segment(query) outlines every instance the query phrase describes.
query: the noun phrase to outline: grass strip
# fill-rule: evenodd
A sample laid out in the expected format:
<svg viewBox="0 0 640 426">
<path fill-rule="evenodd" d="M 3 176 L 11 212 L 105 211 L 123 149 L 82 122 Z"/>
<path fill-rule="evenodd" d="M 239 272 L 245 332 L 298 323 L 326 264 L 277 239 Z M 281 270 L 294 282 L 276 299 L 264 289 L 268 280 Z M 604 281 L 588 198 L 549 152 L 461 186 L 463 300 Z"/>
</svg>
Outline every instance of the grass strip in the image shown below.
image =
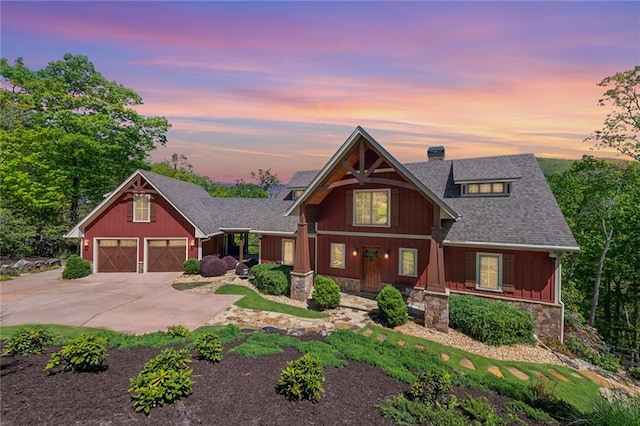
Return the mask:
<svg viewBox="0 0 640 426">
<path fill-rule="evenodd" d="M 172 287 L 177 290 L 182 291 L 188 290 L 211 284 L 211 281 L 202 281 L 200 282 L 182 282 L 174 283 L 173 282 Z"/>
<path fill-rule="evenodd" d="M 249 309 L 276 312 L 304 318 L 326 318 L 330 316 L 325 313 L 313 311 L 307 309 L 271 301 L 265 299 L 256 292 L 246 287 L 232 284 L 228 284 L 220 287 L 216 290 L 216 294 L 231 294 L 245 296 L 233 304 L 239 307 Z"/>
</svg>

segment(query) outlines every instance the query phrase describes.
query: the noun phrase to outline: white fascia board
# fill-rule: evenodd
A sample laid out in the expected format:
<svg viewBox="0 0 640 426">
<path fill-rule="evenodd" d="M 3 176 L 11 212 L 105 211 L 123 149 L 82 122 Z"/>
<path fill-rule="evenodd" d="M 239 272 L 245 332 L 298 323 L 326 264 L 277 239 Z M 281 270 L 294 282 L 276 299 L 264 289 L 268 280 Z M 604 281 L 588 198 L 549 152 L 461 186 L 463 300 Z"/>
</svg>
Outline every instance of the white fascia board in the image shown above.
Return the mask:
<svg viewBox="0 0 640 426">
<path fill-rule="evenodd" d="M 444 240 L 443 243 L 445 246 L 460 247 L 491 248 L 515 250 L 543 251 L 558 252 L 578 252 L 580 251 L 579 247 L 573 246 L 560 246 L 538 245 L 517 244 L 509 243 L 472 242 L 464 241 L 456 241 Z"/>
</svg>

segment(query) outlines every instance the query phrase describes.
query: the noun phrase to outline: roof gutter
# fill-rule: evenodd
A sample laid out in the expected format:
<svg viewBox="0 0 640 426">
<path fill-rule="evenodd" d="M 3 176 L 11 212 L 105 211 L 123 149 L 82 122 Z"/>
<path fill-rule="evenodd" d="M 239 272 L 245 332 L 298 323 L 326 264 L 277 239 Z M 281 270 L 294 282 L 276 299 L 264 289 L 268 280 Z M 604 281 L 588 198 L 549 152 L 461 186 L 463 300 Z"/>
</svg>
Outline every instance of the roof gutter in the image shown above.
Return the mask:
<svg viewBox="0 0 640 426">
<path fill-rule="evenodd" d="M 477 242 L 444 240 L 442 245 L 456 247 L 466 247 L 489 248 L 497 248 L 517 250 L 545 251 L 562 252 L 579 252 L 580 248 L 576 246 L 560 246 L 538 245 L 502 243 Z"/>
</svg>

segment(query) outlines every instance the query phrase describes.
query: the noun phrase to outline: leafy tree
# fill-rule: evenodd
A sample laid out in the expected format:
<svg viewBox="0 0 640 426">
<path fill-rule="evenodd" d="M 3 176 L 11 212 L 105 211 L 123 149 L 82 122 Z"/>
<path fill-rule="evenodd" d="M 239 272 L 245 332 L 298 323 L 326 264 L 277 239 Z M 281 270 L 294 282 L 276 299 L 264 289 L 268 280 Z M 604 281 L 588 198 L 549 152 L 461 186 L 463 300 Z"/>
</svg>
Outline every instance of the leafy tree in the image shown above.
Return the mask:
<svg viewBox="0 0 640 426">
<path fill-rule="evenodd" d="M 257 173 L 253 171 L 250 174 L 252 178 L 257 180 L 258 182 L 257 186 L 261 189 L 268 192 L 272 188 L 280 184 L 280 181 L 277 175 L 272 173 L 270 169 L 264 170 L 259 168 Z"/>
<path fill-rule="evenodd" d="M 586 156 L 582 160 L 576 161 L 568 171 L 552 175 L 549 182 L 559 204 L 581 248 L 580 252 L 569 256 L 564 262 L 563 273 L 564 278 L 563 299 L 567 301 L 567 305 L 578 309 L 585 318 L 589 318 L 589 323 L 596 326 L 607 342 L 629 348 L 637 354 L 640 350 L 640 244 L 640 210 L 640 164 L 631 161 L 623 164 Z"/>
<path fill-rule="evenodd" d="M 640 101 L 639 97 L 640 81 L 640 65 L 632 69 L 605 78 L 597 85 L 607 89 L 602 97 L 597 103 L 601 106 L 610 106 L 612 110 L 607 116 L 601 130 L 597 130 L 585 140 L 594 142 L 598 145 L 614 148 L 621 153 L 629 156 L 636 161 L 640 161 Z"/>
<path fill-rule="evenodd" d="M 51 62 L 43 69 L 34 71 L 27 68 L 20 57 L 11 66 L 5 57 L 0 60 L 0 73 L 2 80 L 0 104 L 7 107 L 10 113 L 1 123 L 0 136 L 4 158 L 0 169 L 2 173 L 1 188 L 11 206 L 19 211 L 49 210 L 47 214 L 55 212 L 75 223 L 79 217 L 81 204 L 92 206 L 108 191 L 134 170 L 145 165 L 149 153 L 159 144 L 165 144 L 169 124 L 164 117 L 145 117 L 136 112 L 134 107 L 143 103 L 141 97 L 132 90 L 104 78 L 85 56 L 65 54 L 63 60 Z"/>
</svg>

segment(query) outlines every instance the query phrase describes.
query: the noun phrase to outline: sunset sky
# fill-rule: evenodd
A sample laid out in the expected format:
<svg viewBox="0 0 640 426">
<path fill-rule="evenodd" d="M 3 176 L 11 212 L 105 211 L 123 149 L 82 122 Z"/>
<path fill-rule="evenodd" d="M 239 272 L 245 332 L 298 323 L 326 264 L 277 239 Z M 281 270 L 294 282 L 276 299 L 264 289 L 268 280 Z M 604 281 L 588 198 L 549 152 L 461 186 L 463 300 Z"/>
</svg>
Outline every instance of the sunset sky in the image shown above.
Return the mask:
<svg viewBox="0 0 640 426">
<path fill-rule="evenodd" d="M 135 90 L 146 102 L 138 110 L 145 115 L 163 115 L 172 123 L 167 145 L 153 153 L 153 161 L 165 160 L 174 152 L 186 155 L 197 171 L 224 183 L 248 177 L 251 170 L 271 168 L 285 183 L 295 170 L 320 169 L 359 124 L 403 163 L 425 159 L 427 146 L 445 145 L 448 158 L 531 152 L 542 157 L 575 158 L 594 151 L 582 140 L 601 125 L 608 109 L 596 106 L 604 90 L 596 85 L 602 78 L 632 68 L 640 62 L 640 2 L 214 2 L 210 1 L 68 2 L 1 1 L 1 54 L 12 62 L 20 56 L 30 69 L 38 69 L 68 53 L 87 55 L 105 77 Z M 615 156 L 601 151 L 597 155 Z"/>
</svg>

